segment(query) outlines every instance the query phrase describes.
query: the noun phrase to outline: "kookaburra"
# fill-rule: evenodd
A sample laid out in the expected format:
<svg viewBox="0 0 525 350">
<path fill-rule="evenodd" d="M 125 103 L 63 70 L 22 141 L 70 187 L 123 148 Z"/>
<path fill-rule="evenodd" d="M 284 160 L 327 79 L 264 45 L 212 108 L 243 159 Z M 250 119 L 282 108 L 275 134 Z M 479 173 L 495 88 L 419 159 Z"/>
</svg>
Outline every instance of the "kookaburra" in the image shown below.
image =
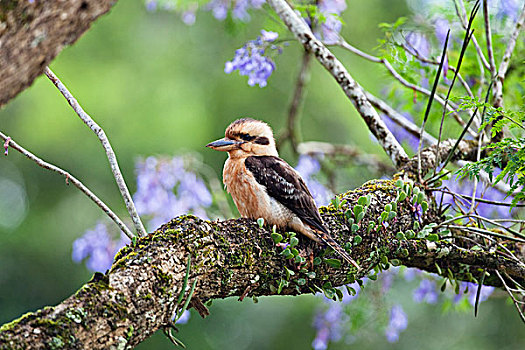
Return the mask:
<svg viewBox="0 0 525 350">
<path fill-rule="evenodd" d="M 317 207 L 310 192 L 301 176 L 287 163 L 278 156 L 272 130 L 267 124 L 261 121 L 248 118 L 244 118 L 235 121 L 227 127 L 224 138 L 210 143 L 206 146 L 216 150 L 228 152 L 229 156 L 225 163 L 223 173 L 223 181 L 228 191 L 232 196 L 241 216 L 254 219 L 262 218 L 270 225 L 275 225 L 282 229 L 289 229 L 302 234 L 317 242 L 322 241 L 333 249 L 345 260 L 358 268 L 357 264 L 330 236 L 323 224 Z"/>
</svg>

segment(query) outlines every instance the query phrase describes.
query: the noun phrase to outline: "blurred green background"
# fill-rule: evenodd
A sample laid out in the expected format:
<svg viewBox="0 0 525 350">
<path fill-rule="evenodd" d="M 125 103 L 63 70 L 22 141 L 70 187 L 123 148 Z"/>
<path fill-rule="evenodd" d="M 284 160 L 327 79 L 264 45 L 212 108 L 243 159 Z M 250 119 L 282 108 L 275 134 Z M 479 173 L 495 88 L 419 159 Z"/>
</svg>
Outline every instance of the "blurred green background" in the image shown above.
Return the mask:
<svg viewBox="0 0 525 350">
<path fill-rule="evenodd" d="M 224 63 L 232 58 L 235 50 L 258 35 L 261 28 L 273 30 L 280 28 L 262 12 L 253 13 L 251 23 L 226 30 L 226 23 L 215 20 L 209 12 L 198 12 L 196 25 L 186 26 L 174 13 L 147 13 L 142 1 L 119 1 L 109 14 L 100 18 L 78 42 L 63 51 L 50 67 L 74 94 L 84 108 L 106 131 L 118 156 L 122 170 L 132 193 L 135 189 L 134 162 L 139 156 L 198 152 L 220 177 L 225 155 L 205 149 L 204 145 L 222 135 L 226 126 L 241 115 L 267 120 L 277 132 L 284 127 L 302 52 L 298 44 L 292 42 L 276 60 L 277 67 L 266 88 L 248 87 L 246 77 L 224 74 Z M 12 150 L 8 156 L 0 159 L 0 268 L 0 324 L 43 306 L 56 304 L 76 291 L 91 275 L 84 265 L 72 263 L 71 243 L 101 218 L 102 212 L 74 187 L 65 185 L 63 178 L 42 169 Z M 0 130 L 42 158 L 67 170 L 79 178 L 123 218 L 126 214 L 101 146 L 90 130 L 85 127 L 53 85 L 44 77 L 39 77 L 33 85 L 0 111 Z M 180 337 L 190 349 L 308 349 L 315 335 L 311 323 L 319 300 L 311 296 L 260 298 L 258 305 L 249 300 L 240 303 L 233 299 L 213 302 L 211 316 L 203 320 L 193 312 L 189 324 L 181 326 Z M 391 302 L 401 303 L 408 312 L 409 325 L 397 344 L 388 344 L 381 333 L 358 333 L 352 346 L 363 348 L 424 349 L 525 349 L 525 333 L 516 313 L 504 298 L 494 298 L 483 304 L 478 319 L 470 313 L 443 313 L 439 306 L 415 304 L 411 300 L 411 290 L 416 286 L 407 282 L 390 293 Z M 369 152 L 383 153 L 371 138 L 338 84 L 314 61 L 301 123 L 304 139 L 354 144 Z M 369 52 L 376 46 L 380 34 L 378 22 L 392 22 L 408 11 L 404 1 L 396 0 L 352 1 L 344 16 L 346 25 L 343 31 L 348 41 Z M 361 85 L 379 94 L 386 76 L 383 69 L 345 52 L 334 49 Z M 338 190 L 352 188 L 377 175 L 355 167 L 338 185 Z M 140 345 L 139 349 L 168 349 L 173 346 L 159 334 Z M 292 164 L 297 163 L 286 146 L 282 156 Z M 331 345 L 333 349 L 349 347 L 343 342 Z M 292 37 L 281 29 L 282 37 Z"/>
</svg>

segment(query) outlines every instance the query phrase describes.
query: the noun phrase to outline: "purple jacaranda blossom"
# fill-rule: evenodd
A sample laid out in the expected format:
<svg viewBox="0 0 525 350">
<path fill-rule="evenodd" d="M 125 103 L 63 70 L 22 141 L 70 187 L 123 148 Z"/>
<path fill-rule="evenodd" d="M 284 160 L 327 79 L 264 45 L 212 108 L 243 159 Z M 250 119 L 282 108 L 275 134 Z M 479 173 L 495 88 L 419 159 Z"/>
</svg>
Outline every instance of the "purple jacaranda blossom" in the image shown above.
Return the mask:
<svg viewBox="0 0 525 350">
<path fill-rule="evenodd" d="M 423 57 L 428 58 L 430 54 L 430 47 L 431 49 L 430 43 L 425 35 L 421 33 L 412 31 L 407 34 L 405 38 L 406 38 L 406 42 L 409 52 L 414 55 L 418 55 Z"/>
<path fill-rule="evenodd" d="M 225 20 L 230 9 L 234 19 L 238 19 L 245 22 L 249 21 L 250 19 L 249 11 L 253 9 L 260 9 L 265 2 L 265 0 L 239 0 L 235 1 L 229 0 L 212 0 L 207 4 L 206 8 L 211 11 L 214 17 L 219 20 Z"/>
<path fill-rule="evenodd" d="M 99 222 L 93 230 L 87 230 L 83 236 L 74 241 L 73 246 L 72 257 L 73 261 L 79 263 L 87 258 L 86 264 L 87 268 L 95 272 L 103 272 L 111 267 L 114 257 L 117 251 L 130 241 L 125 235 L 121 235 L 120 240 L 116 241 L 112 241 L 105 224 Z"/>
<path fill-rule="evenodd" d="M 395 123 L 393 120 L 388 117 L 388 115 L 382 114 L 381 116 L 383 120 L 388 128 L 399 142 L 405 142 L 413 151 L 417 151 L 419 144 L 419 137 L 416 136 L 409 132 L 404 128 Z M 412 122 L 414 121 L 411 115 L 407 113 L 403 113 L 406 119 Z"/>
<path fill-rule="evenodd" d="M 267 86 L 267 80 L 275 69 L 275 65 L 272 59 L 266 55 L 269 47 L 269 42 L 274 41 L 277 37 L 276 33 L 264 31 L 265 32 L 260 31 L 262 35 L 255 40 L 249 41 L 241 48 L 236 50 L 234 58 L 230 61 L 226 62 L 224 69 L 225 73 L 229 74 L 238 69 L 240 75 L 248 76 L 248 84 L 251 86 L 259 85 L 261 87 Z M 269 48 L 272 49 L 273 45 Z"/>
<path fill-rule="evenodd" d="M 434 20 L 434 25 L 436 38 L 437 38 L 440 45 L 443 46 L 445 42 L 448 30 L 449 30 L 450 26 L 449 21 L 444 18 L 440 17 L 439 17 Z"/>
<path fill-rule="evenodd" d="M 152 12 L 156 11 L 158 6 L 158 4 L 156 0 L 146 0 L 145 4 L 146 8 L 147 11 Z"/>
<path fill-rule="evenodd" d="M 149 157 L 137 162 L 136 168 L 137 176 L 137 190 L 133 197 L 139 214 L 150 217 L 148 224 L 149 228 L 153 229 L 179 215 L 187 213 L 192 213 L 203 218 L 208 218 L 204 209 L 212 205 L 212 196 L 203 180 L 194 173 L 185 169 L 183 157 Z"/>
<path fill-rule="evenodd" d="M 321 167 L 318 160 L 312 156 L 306 155 L 301 155 L 295 168 L 297 171 L 305 181 L 317 205 L 329 205 L 330 199 L 334 196 L 332 192 L 313 177 L 316 174 L 320 171 Z"/>
<path fill-rule="evenodd" d="M 454 299 L 454 303 L 458 303 L 465 296 L 473 307 L 475 305 L 476 297 L 478 286 L 476 283 L 468 282 L 460 282 L 459 293 L 455 295 Z M 488 299 L 488 297 L 494 292 L 494 287 L 482 285 L 481 288 L 479 302 L 482 302 Z"/>
<path fill-rule="evenodd" d="M 404 268 L 403 276 L 406 281 L 411 281 L 418 277 L 422 274 L 421 270 L 414 268 L 406 268 L 405 270 Z"/>
<path fill-rule="evenodd" d="M 342 303 L 330 301 L 328 304 L 328 309 L 324 310 L 318 312 L 314 320 L 313 325 L 316 330 L 316 336 L 313 341 L 312 344 L 313 349 L 318 350 L 323 350 L 327 348 L 330 341 L 336 342 L 341 339 L 345 326 L 349 319 L 348 315 L 344 313 Z"/>
<path fill-rule="evenodd" d="M 182 21 L 187 25 L 192 25 L 195 23 L 196 19 L 196 8 L 192 9 L 190 9 L 186 11 L 183 12 L 181 16 Z"/>
<path fill-rule="evenodd" d="M 413 291 L 413 300 L 418 303 L 425 302 L 429 304 L 436 304 L 438 297 L 438 293 L 435 281 L 427 279 L 423 279 L 420 283 L 419 287 Z"/>
<path fill-rule="evenodd" d="M 489 218 L 493 217 L 504 218 L 508 218 L 512 216 L 513 211 L 509 212 L 509 206 L 491 204 L 488 203 L 476 202 L 476 212 L 480 215 Z M 497 202 L 504 202 L 510 204 L 511 200 L 510 198 L 506 198 L 506 194 L 482 181 L 479 181 L 476 187 L 476 197 Z M 474 182 L 466 178 L 461 179 L 456 176 L 456 177 L 443 181 L 443 187 L 454 193 L 460 194 L 471 197 L 474 191 Z M 437 193 L 436 198 L 438 204 L 441 200 L 442 195 L 443 197 L 443 203 L 448 204 L 455 205 L 452 195 L 445 193 Z M 495 178 L 500 171 L 499 169 L 494 171 L 494 176 Z"/>
<path fill-rule="evenodd" d="M 325 16 L 325 21 L 321 25 L 321 33 L 317 32 L 314 34 L 318 37 L 322 38 L 325 43 L 330 45 L 338 43 L 340 41 L 339 36 L 340 31 L 342 27 L 342 23 L 339 17 L 344 10 L 345 10 L 347 6 L 345 0 L 321 0 L 318 5 L 319 11 Z"/>
<path fill-rule="evenodd" d="M 513 23 L 517 21 L 520 13 L 521 7 L 523 6 L 523 2 L 519 0 L 504 0 L 494 1 L 490 1 L 491 4 L 496 4 L 497 8 L 496 18 L 500 19 L 509 18 L 511 21 Z"/>
<path fill-rule="evenodd" d="M 185 310 L 179 318 L 180 319 L 176 320 L 175 324 L 186 324 L 189 320 L 191 318 L 191 314 L 189 310 Z"/>
<path fill-rule="evenodd" d="M 390 312 L 390 316 L 389 323 L 385 331 L 385 335 L 388 342 L 393 343 L 399 341 L 399 335 L 402 331 L 406 329 L 408 324 L 408 318 L 401 305 L 394 305 Z"/>
</svg>

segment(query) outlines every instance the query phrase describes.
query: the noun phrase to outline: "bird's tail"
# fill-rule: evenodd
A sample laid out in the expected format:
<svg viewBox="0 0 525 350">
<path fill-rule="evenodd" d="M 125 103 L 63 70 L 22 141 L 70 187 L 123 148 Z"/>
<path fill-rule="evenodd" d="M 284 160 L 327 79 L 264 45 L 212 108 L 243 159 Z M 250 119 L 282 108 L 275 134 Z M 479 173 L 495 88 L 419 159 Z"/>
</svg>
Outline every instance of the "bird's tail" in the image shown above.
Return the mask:
<svg viewBox="0 0 525 350">
<path fill-rule="evenodd" d="M 316 235 L 320 238 L 322 242 L 326 244 L 331 248 L 338 254 L 346 261 L 354 266 L 359 270 L 361 270 L 360 266 L 356 263 L 344 249 L 334 240 L 326 233 L 319 230 L 316 230 Z"/>
</svg>

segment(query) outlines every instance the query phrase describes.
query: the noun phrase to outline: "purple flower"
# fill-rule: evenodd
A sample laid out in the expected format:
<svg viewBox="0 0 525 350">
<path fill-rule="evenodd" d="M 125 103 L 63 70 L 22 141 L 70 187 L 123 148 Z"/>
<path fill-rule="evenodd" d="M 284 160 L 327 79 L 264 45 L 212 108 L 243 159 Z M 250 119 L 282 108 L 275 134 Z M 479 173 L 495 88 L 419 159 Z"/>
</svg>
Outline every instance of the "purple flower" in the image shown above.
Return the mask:
<svg viewBox="0 0 525 350">
<path fill-rule="evenodd" d="M 250 20 L 250 16 L 248 11 L 252 9 L 260 9 L 265 2 L 265 0 L 238 0 L 234 2 L 229 0 L 211 0 L 207 5 L 207 9 L 212 11 L 214 17 L 219 20 L 224 20 L 227 16 L 229 8 L 232 10 L 232 17 L 246 22 Z"/>
<path fill-rule="evenodd" d="M 385 123 L 396 139 L 400 142 L 406 142 L 410 148 L 414 151 L 418 150 L 419 142 L 419 137 L 416 136 L 409 132 L 404 128 L 395 123 L 393 120 L 388 117 L 388 115 L 383 114 L 382 117 Z M 413 122 L 413 119 L 411 115 L 407 113 L 402 113 L 408 120 Z"/>
<path fill-rule="evenodd" d="M 430 53 L 430 44 L 428 40 L 424 34 L 417 32 L 411 32 L 406 35 L 407 48 L 409 48 L 409 52 L 415 55 L 419 55 L 424 57 L 428 57 Z"/>
<path fill-rule="evenodd" d="M 195 23 L 196 19 L 196 9 L 191 9 L 182 13 L 182 21 L 187 25 L 192 25 Z"/>
<path fill-rule="evenodd" d="M 499 2 L 498 11 L 496 16 L 501 19 L 505 17 L 508 17 L 513 23 L 517 21 L 520 12 L 520 1 L 518 0 L 500 0 Z"/>
<path fill-rule="evenodd" d="M 251 86 L 259 85 L 261 87 L 267 86 L 267 80 L 275 69 L 275 65 L 272 59 L 266 56 L 266 50 L 269 42 L 274 41 L 277 37 L 276 33 L 261 31 L 262 36 L 260 36 L 255 40 L 249 41 L 241 48 L 236 50 L 234 58 L 230 61 L 226 62 L 224 72 L 229 74 L 235 70 L 238 70 L 241 75 L 248 76 L 248 84 Z"/>
<path fill-rule="evenodd" d="M 189 310 L 185 310 L 178 320 L 176 320 L 175 324 L 186 324 L 189 320 L 191 316 L 191 312 L 190 314 Z"/>
<path fill-rule="evenodd" d="M 153 12 L 157 10 L 158 4 L 156 0 L 146 0 L 145 7 L 146 5 L 146 10 L 150 12 Z"/>
<path fill-rule="evenodd" d="M 454 303 L 458 303 L 465 295 L 470 303 L 473 307 L 475 305 L 476 297 L 478 286 L 476 283 L 468 282 L 460 282 L 459 293 L 455 295 L 454 299 Z M 482 302 L 488 299 L 488 298 L 493 292 L 495 288 L 491 286 L 486 286 L 482 285 L 481 288 L 479 301 Z"/>
<path fill-rule="evenodd" d="M 113 241 L 108 233 L 106 225 L 98 222 L 94 229 L 90 230 L 87 230 L 83 236 L 74 241 L 73 245 L 72 258 L 77 264 L 87 258 L 86 265 L 92 271 L 104 272 L 111 267 L 114 257 L 117 251 L 130 241 L 127 237 L 122 235 L 119 241 Z"/>
<path fill-rule="evenodd" d="M 427 279 L 423 279 L 420 283 L 419 287 L 413 291 L 413 300 L 418 303 L 425 302 L 429 304 L 436 304 L 438 297 L 438 295 L 435 282 Z"/>
<path fill-rule="evenodd" d="M 401 305 L 394 305 L 390 312 L 390 318 L 389 323 L 385 331 L 385 335 L 388 342 L 393 343 L 398 341 L 400 333 L 407 328 L 408 321 L 407 316 L 403 309 Z"/>
<path fill-rule="evenodd" d="M 301 155 L 295 168 L 297 171 L 305 181 L 317 205 L 328 205 L 332 196 L 333 198 L 333 193 L 312 176 L 316 174 L 320 171 L 321 167 L 318 160 L 312 156 L 306 155 Z"/>
<path fill-rule="evenodd" d="M 212 205 L 212 196 L 203 180 L 198 178 L 196 174 L 185 169 L 184 160 L 180 157 L 149 157 L 144 160 L 138 161 L 136 166 L 137 178 L 137 190 L 133 197 L 139 214 L 148 216 L 151 218 L 148 224 L 149 228 L 153 229 L 179 215 L 191 212 L 203 218 L 208 218 L 204 209 Z"/>
<path fill-rule="evenodd" d="M 332 341 L 336 342 L 340 340 L 343 334 L 343 330 L 350 317 L 344 313 L 342 304 L 338 302 L 329 301 L 328 305 L 328 309 L 318 312 L 313 323 L 315 329 L 317 330 L 316 335 L 312 343 L 312 347 L 317 350 L 327 349 L 329 342 Z"/>
<path fill-rule="evenodd" d="M 414 268 L 406 268 L 403 275 L 405 280 L 407 281 L 411 281 L 415 279 L 414 278 L 419 276 L 422 274 L 421 270 Z"/>
<path fill-rule="evenodd" d="M 261 30 L 261 38 L 263 41 L 270 42 L 275 41 L 278 37 L 278 33 L 264 30 Z"/>
<path fill-rule="evenodd" d="M 347 6 L 345 0 L 321 0 L 318 6 L 320 11 L 325 17 L 325 21 L 321 25 L 321 33 L 317 32 L 314 34 L 318 37 L 322 37 L 326 44 L 336 44 L 339 40 L 339 35 L 342 25 L 339 15 L 345 10 Z"/>
<path fill-rule="evenodd" d="M 509 212 L 509 207 L 505 206 L 479 202 L 476 202 L 476 211 L 479 215 L 490 218 L 491 217 L 507 218 L 511 217 L 513 212 Z M 474 190 L 474 183 L 466 178 L 463 179 L 455 178 L 443 181 L 443 188 L 447 188 L 451 192 L 457 193 L 471 197 Z M 508 199 L 505 194 L 487 184 L 480 181 L 476 188 L 476 197 L 498 202 L 503 202 L 510 203 L 509 197 Z M 456 205 L 453 199 L 453 195 L 442 193 L 435 196 L 438 203 L 441 201 L 441 197 L 443 197 L 443 203 L 446 204 Z M 494 170 L 494 176 L 497 176 L 500 170 Z"/>
</svg>

